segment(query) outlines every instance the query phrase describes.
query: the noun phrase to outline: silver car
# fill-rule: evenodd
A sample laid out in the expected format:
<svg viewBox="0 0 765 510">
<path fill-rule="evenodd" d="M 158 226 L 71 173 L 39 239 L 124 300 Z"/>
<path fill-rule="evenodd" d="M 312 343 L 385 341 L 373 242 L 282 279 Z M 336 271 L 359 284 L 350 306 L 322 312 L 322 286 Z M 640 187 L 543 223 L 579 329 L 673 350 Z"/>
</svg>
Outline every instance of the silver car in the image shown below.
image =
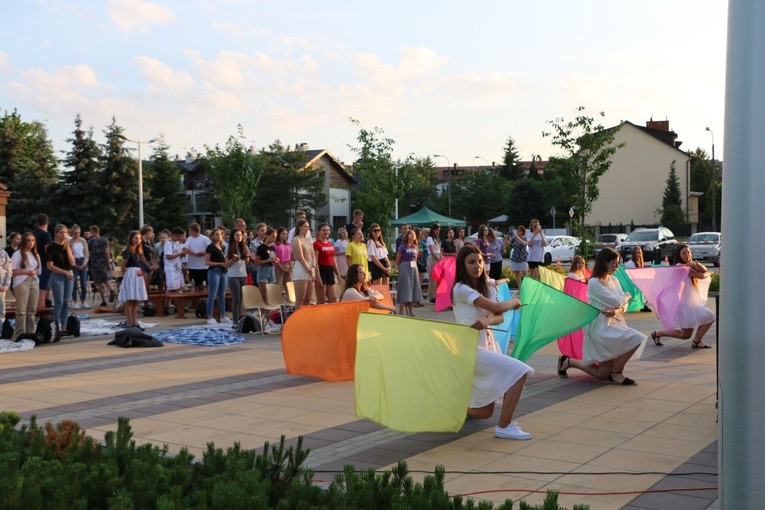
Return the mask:
<svg viewBox="0 0 765 510">
<path fill-rule="evenodd" d="M 691 250 L 693 258 L 700 261 L 708 261 L 712 263 L 717 267 L 719 266 L 721 251 L 721 233 L 717 232 L 699 232 L 691 235 L 688 241 L 688 245 Z"/>
</svg>

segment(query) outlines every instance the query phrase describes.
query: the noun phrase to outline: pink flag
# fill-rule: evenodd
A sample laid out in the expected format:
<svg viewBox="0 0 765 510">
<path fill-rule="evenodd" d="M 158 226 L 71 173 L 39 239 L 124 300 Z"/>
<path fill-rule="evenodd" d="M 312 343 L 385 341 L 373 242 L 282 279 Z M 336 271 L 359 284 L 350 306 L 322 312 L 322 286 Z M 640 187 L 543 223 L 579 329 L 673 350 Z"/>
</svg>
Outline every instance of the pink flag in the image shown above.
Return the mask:
<svg viewBox="0 0 765 510">
<path fill-rule="evenodd" d="M 579 329 L 558 339 L 558 345 L 560 353 L 577 360 L 582 360 L 583 344 L 583 330 Z M 571 278 L 566 278 L 564 282 L 564 292 L 586 303 L 588 302 L 587 295 L 587 284 Z"/>
<path fill-rule="evenodd" d="M 452 307 L 451 293 L 455 278 L 456 272 L 456 257 L 444 257 L 432 268 L 432 277 L 437 284 L 435 310 L 437 312 L 446 310 Z"/>
<path fill-rule="evenodd" d="M 679 265 L 669 267 L 663 266 L 627 269 L 627 273 L 634 283 L 643 293 L 646 301 L 653 304 L 657 316 L 666 329 L 674 329 L 674 318 L 680 304 L 681 298 L 685 285 L 690 285 L 689 270 L 686 266 Z"/>
</svg>

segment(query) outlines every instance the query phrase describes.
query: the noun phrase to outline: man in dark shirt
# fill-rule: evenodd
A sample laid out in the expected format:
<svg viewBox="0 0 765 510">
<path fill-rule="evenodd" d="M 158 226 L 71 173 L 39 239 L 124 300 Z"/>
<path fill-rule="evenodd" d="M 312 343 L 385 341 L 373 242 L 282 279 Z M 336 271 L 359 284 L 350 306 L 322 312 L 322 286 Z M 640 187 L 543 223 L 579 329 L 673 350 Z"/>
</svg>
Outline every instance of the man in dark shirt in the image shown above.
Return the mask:
<svg viewBox="0 0 765 510">
<path fill-rule="evenodd" d="M 399 248 L 403 241 L 404 236 L 406 235 L 411 228 L 411 225 L 407 224 L 403 224 L 401 228 L 401 235 L 398 236 L 395 241 L 396 251 Z"/>
<path fill-rule="evenodd" d="M 116 294 L 111 284 L 109 271 L 110 263 L 109 241 L 107 238 L 100 235 L 100 229 L 98 225 L 92 225 L 89 229 L 91 235 L 88 241 L 90 276 L 101 298 L 101 307 L 107 306 L 105 288 L 109 290 L 110 294 L 109 301 L 114 301 Z"/>
<path fill-rule="evenodd" d="M 47 258 L 45 254 L 47 246 L 52 243 L 52 238 L 48 230 L 48 218 L 46 214 L 38 214 L 35 219 L 36 227 L 33 232 L 36 240 L 36 245 L 41 264 L 41 272 L 39 280 L 39 291 L 38 308 L 44 308 L 49 294 L 49 285 L 51 272 L 47 267 Z"/>
<path fill-rule="evenodd" d="M 363 224 L 364 215 L 363 211 L 358 209 L 353 211 L 353 218 L 351 223 L 345 225 L 346 230 L 348 234 L 349 238 L 352 238 L 352 234 L 354 229 L 358 228 L 363 230 Z"/>
</svg>

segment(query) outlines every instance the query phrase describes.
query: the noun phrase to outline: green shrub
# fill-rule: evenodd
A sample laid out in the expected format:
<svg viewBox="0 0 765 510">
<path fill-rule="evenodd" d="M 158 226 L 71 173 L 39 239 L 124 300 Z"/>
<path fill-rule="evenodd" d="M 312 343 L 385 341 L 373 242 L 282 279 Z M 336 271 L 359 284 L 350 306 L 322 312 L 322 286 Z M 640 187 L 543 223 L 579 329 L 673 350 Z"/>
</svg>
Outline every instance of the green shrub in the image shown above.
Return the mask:
<svg viewBox="0 0 765 510">
<path fill-rule="evenodd" d="M 719 292 L 720 286 L 720 274 L 718 273 L 713 273 L 711 277 L 709 292 Z"/>
<path fill-rule="evenodd" d="M 420 483 L 414 483 L 403 461 L 390 471 L 379 473 L 371 470 L 357 474 L 350 465 L 324 490 L 313 484 L 313 471 L 302 467 L 309 453 L 299 437 L 296 447 L 286 448 L 283 435 L 278 446 L 264 444 L 263 453 L 242 449 L 238 442 L 224 451 L 210 443 L 199 462 L 184 448 L 176 455 L 170 455 L 167 446 L 136 445 L 127 417 L 119 417 L 117 432 L 107 432 L 103 444 L 98 444 L 72 421 L 40 427 L 34 419 L 14 430 L 21 418 L 16 413 L 0 413 L 0 507 L 11 510 L 52 508 L 83 509 L 100 508 L 120 510 L 139 508 L 166 510 L 196 508 L 208 510 L 268 508 L 285 509 L 372 509 L 405 508 L 422 509 L 441 508 L 491 510 L 494 504 L 449 496 L 444 487 L 445 468 L 439 466 Z M 521 501 L 519 509 L 559 509 L 557 493 L 549 492 L 543 506 L 532 506 Z M 513 502 L 509 499 L 497 508 L 512 510 Z"/>
</svg>

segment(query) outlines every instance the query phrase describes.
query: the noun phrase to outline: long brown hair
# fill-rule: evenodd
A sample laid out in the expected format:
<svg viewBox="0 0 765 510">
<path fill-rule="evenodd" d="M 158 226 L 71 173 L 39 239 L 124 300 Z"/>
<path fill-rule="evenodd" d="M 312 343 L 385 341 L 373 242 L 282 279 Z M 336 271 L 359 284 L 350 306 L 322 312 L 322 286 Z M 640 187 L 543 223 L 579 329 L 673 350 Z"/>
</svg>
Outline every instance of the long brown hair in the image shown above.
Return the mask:
<svg viewBox="0 0 765 510">
<path fill-rule="evenodd" d="M 127 242 L 127 247 L 130 252 L 133 253 L 143 254 L 143 242 L 139 243 L 133 247 L 132 240 L 136 235 L 140 235 L 140 231 L 136 230 L 132 230 L 129 234 Z"/>
<path fill-rule="evenodd" d="M 689 263 L 692 259 L 692 253 L 690 249 L 686 244 L 678 243 L 675 247 L 673 252 L 672 261 L 672 265 L 684 264 L 680 256 L 681 251 L 685 248 L 687 248 L 689 252 Z M 692 284 L 696 289 L 698 286 L 698 279 L 694 277 L 690 277 Z"/>
<path fill-rule="evenodd" d="M 348 288 L 355 288 L 358 283 L 361 282 L 361 293 L 366 295 L 368 288 L 366 277 L 363 281 L 359 280 L 358 273 L 358 269 L 363 266 L 360 264 L 352 264 L 348 269 L 343 290 L 343 294 Z"/>
<path fill-rule="evenodd" d="M 465 245 L 458 253 L 456 259 L 456 271 L 454 285 L 452 291 L 457 284 L 462 283 L 476 290 L 483 296 L 488 298 L 488 277 L 485 262 L 483 273 L 478 276 L 474 285 L 468 273 L 465 262 L 467 257 L 472 254 L 476 254 L 483 259 L 482 251 L 475 245 Z"/>
<path fill-rule="evenodd" d="M 22 237 L 22 241 L 20 247 L 20 258 L 21 256 L 20 267 L 21 269 L 25 269 L 27 260 L 26 253 L 31 252 L 37 260 L 39 268 L 41 263 L 39 255 L 36 248 L 36 238 L 32 232 L 26 232 Z M 33 244 L 31 249 L 26 248 L 28 245 L 26 241 L 29 238 L 35 239 L 35 243 Z"/>
<path fill-rule="evenodd" d="M 376 247 L 386 247 L 385 243 L 380 225 L 374 222 L 370 227 L 368 236 L 370 240 L 372 240 Z M 375 235 L 375 230 L 378 232 Z"/>
<path fill-rule="evenodd" d="M 608 275 L 608 264 L 612 261 L 619 258 L 619 254 L 613 249 L 609 247 L 604 247 L 597 255 L 593 269 L 590 278 L 603 279 Z"/>
</svg>

